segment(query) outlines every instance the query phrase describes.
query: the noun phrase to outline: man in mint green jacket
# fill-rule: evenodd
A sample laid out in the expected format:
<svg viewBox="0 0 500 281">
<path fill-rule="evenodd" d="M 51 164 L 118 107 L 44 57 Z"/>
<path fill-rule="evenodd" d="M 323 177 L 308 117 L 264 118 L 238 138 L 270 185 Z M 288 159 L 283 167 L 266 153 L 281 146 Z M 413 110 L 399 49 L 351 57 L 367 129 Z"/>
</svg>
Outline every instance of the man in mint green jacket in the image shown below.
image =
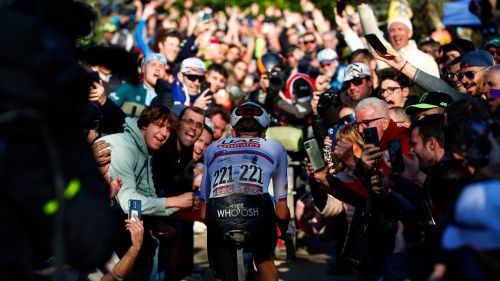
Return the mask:
<svg viewBox="0 0 500 281">
<path fill-rule="evenodd" d="M 127 279 L 134 280 L 148 280 L 152 268 L 155 246 L 149 231 L 154 220 L 151 216 L 167 216 L 182 208 L 192 207 L 193 201 L 193 194 L 189 193 L 172 198 L 158 198 L 155 189 L 152 178 L 151 163 L 152 154 L 162 146 L 168 139 L 172 130 L 176 125 L 176 117 L 167 106 L 157 105 L 145 109 L 138 118 L 126 118 L 123 133 L 113 134 L 101 138 L 110 144 L 111 156 L 111 163 L 108 171 L 113 178 L 121 177 L 123 184 L 115 198 L 122 209 L 115 212 L 116 222 L 118 232 L 115 249 L 116 253 L 121 257 L 131 245 L 130 236 L 123 227 L 123 221 L 128 215 L 128 200 L 133 199 L 140 200 L 144 224 L 144 242 L 133 269 Z"/>
</svg>

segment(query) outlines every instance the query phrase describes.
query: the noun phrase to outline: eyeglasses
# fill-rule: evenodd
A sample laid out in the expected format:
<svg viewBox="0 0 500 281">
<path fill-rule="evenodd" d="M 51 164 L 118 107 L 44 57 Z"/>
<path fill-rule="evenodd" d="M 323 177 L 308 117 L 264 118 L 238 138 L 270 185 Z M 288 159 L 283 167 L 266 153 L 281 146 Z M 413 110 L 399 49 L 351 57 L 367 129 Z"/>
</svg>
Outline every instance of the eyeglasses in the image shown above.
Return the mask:
<svg viewBox="0 0 500 281">
<path fill-rule="evenodd" d="M 182 119 L 180 120 L 189 126 L 192 126 L 194 124 L 197 130 L 198 129 L 202 129 L 204 128 L 204 124 L 200 122 L 196 122 L 192 119 Z"/>
<path fill-rule="evenodd" d="M 383 96 L 386 91 L 388 95 L 392 95 L 393 94 L 395 90 L 403 88 L 401 87 L 387 87 L 386 89 L 380 88 L 380 92 Z"/>
<path fill-rule="evenodd" d="M 446 78 L 447 76 L 448 80 L 453 81 L 456 76 L 458 79 L 458 72 L 456 73 L 451 72 L 447 72 L 446 74 Z"/>
<path fill-rule="evenodd" d="M 468 80 L 473 80 L 475 76 L 475 74 L 482 71 L 483 70 L 479 70 L 477 71 L 472 71 L 458 72 L 457 74 L 457 78 L 462 81 L 465 76 Z"/>
<path fill-rule="evenodd" d="M 377 117 L 379 118 L 375 118 L 362 121 L 353 122 L 351 125 L 353 127 L 357 130 L 358 130 L 360 126 L 364 129 L 364 128 L 368 128 L 370 124 L 371 123 L 378 120 L 386 118 L 387 117 Z"/>
<path fill-rule="evenodd" d="M 356 85 L 354 86 L 359 86 L 363 83 L 363 79 L 365 79 L 365 77 L 357 77 L 353 79 L 348 81 L 344 81 L 344 84 L 346 88 L 349 88 L 351 85 L 352 84 Z"/>
<path fill-rule="evenodd" d="M 197 80 L 200 82 L 204 81 L 205 77 L 200 75 L 188 74 L 184 74 L 188 80 L 192 81 L 190 82 L 195 82 Z"/>
</svg>

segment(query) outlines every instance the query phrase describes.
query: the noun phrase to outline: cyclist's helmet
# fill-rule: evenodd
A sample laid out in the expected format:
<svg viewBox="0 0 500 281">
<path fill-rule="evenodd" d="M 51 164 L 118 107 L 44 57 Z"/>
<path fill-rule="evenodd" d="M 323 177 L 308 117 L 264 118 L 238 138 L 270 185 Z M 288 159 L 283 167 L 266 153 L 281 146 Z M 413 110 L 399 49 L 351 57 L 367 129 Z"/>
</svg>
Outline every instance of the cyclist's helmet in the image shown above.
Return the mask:
<svg viewBox="0 0 500 281">
<path fill-rule="evenodd" d="M 249 131 L 262 131 L 268 127 L 270 122 L 269 116 L 265 110 L 259 105 L 253 102 L 245 102 L 234 109 L 231 114 L 230 122 L 232 127 L 237 131 Z M 241 124 L 243 120 L 255 120 L 255 127 L 243 126 Z"/>
<path fill-rule="evenodd" d="M 261 74 L 270 73 L 276 67 L 280 67 L 282 71 L 283 69 L 283 58 L 280 54 L 269 52 L 262 56 L 258 59 L 257 64 L 258 69 Z"/>
</svg>

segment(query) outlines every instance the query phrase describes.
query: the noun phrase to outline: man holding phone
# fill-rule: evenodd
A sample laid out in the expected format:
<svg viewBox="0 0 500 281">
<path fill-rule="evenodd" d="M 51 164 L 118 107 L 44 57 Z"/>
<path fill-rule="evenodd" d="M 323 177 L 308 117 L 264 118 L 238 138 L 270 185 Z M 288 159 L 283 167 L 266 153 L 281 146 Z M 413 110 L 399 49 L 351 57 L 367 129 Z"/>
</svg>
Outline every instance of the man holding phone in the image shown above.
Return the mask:
<svg viewBox="0 0 500 281">
<path fill-rule="evenodd" d="M 372 143 L 366 143 L 366 139 L 360 158 L 364 171 L 372 171 L 376 168 L 375 163 L 383 157 L 385 151 L 388 150 L 388 143 L 392 140 L 399 140 L 400 142 L 402 153 L 410 158 L 409 132 L 407 128 L 403 127 L 398 127 L 396 123 L 391 120 L 390 117 L 387 103 L 377 98 L 366 98 L 359 103 L 355 108 L 357 120 L 353 125 L 359 133 L 364 134 L 364 129 L 371 128 L 375 128 L 376 133 L 379 143 L 379 147 Z M 383 175 L 388 176 L 391 171 L 385 161 L 380 161 L 380 168 L 382 171 Z"/>
</svg>

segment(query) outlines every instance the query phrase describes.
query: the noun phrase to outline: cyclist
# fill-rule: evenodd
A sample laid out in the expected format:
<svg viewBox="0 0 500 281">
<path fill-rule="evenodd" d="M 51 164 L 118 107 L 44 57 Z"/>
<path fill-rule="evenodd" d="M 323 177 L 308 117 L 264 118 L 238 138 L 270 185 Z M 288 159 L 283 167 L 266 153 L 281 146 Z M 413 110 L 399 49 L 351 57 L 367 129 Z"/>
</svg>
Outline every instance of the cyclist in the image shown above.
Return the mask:
<svg viewBox="0 0 500 281">
<path fill-rule="evenodd" d="M 224 238 L 226 233 L 231 230 L 242 230 L 250 233 L 244 250 L 252 252 L 260 280 L 278 280 L 278 274 L 272 258 L 276 244 L 276 222 L 282 233 L 286 233 L 290 217 L 290 212 L 286 204 L 287 188 L 287 155 L 283 146 L 275 141 L 265 139 L 266 130 L 270 121 L 267 112 L 260 106 L 252 102 L 246 102 L 234 109 L 231 115 L 231 138 L 218 140 L 209 146 L 205 154 L 205 168 L 200 188 L 202 203 L 202 217 L 206 217 L 206 223 L 208 230 L 207 242 L 210 268 L 218 280 L 237 280 L 236 251 L 232 242 Z M 268 191 L 268 186 L 272 177 L 273 182 L 274 206 Z"/>
</svg>

